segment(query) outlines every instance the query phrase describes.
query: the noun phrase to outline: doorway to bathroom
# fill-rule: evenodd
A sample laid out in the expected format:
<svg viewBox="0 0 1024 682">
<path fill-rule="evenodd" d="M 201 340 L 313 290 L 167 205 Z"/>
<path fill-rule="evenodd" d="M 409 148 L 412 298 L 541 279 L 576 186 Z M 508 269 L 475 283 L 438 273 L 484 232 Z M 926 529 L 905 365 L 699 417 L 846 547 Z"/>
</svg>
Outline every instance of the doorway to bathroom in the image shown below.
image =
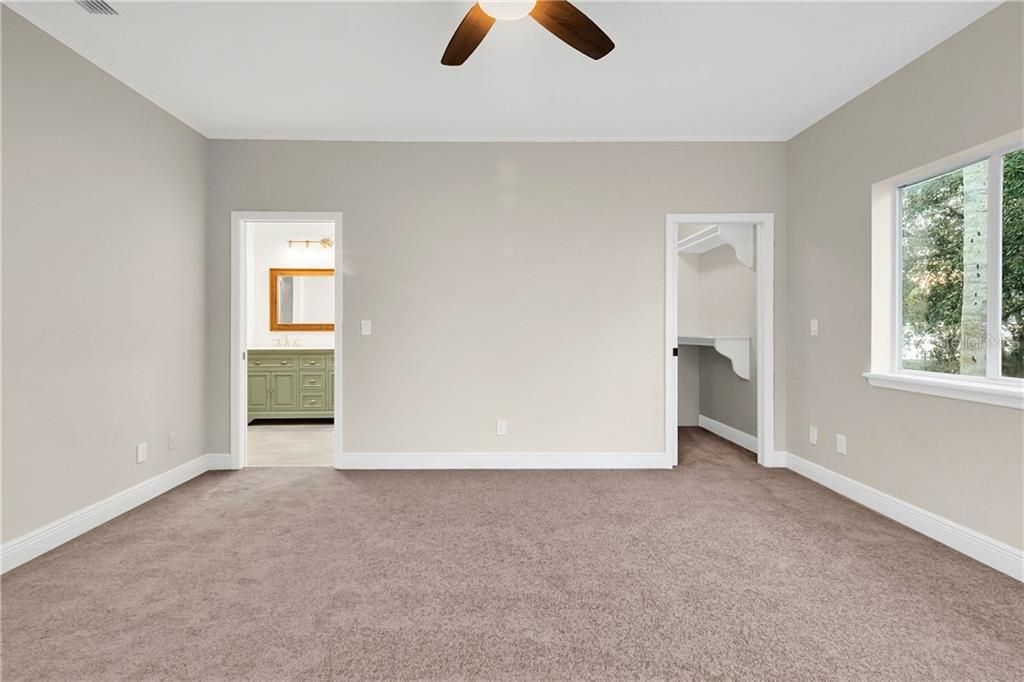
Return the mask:
<svg viewBox="0 0 1024 682">
<path fill-rule="evenodd" d="M 235 469 L 250 466 L 335 466 L 341 447 L 341 334 L 342 282 L 335 265 L 341 262 L 341 213 L 236 212 L 232 214 L 232 351 L 231 376 L 232 464 Z"/>
</svg>

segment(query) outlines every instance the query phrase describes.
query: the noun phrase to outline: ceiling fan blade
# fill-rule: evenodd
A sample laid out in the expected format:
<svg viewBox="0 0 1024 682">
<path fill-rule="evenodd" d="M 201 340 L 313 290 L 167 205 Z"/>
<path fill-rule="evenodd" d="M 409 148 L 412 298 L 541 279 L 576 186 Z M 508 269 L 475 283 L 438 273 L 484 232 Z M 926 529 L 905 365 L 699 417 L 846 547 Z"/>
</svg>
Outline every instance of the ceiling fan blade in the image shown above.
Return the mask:
<svg viewBox="0 0 1024 682">
<path fill-rule="evenodd" d="M 614 43 L 600 28 L 581 11 L 566 0 L 540 0 L 529 14 L 541 25 L 561 40 L 594 60 L 599 60 L 614 49 Z"/>
<path fill-rule="evenodd" d="M 441 64 L 449 66 L 455 66 L 463 64 L 479 45 L 495 22 L 494 18 L 485 13 L 477 2 L 467 13 L 453 35 L 441 59 Z"/>
</svg>

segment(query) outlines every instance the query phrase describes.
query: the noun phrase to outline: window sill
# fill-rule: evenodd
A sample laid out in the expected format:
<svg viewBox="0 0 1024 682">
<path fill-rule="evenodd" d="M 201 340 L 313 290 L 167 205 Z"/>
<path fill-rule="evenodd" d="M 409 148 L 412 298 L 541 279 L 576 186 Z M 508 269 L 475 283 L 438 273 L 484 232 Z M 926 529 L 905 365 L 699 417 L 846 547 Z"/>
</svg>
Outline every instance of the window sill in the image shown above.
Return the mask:
<svg viewBox="0 0 1024 682">
<path fill-rule="evenodd" d="M 863 375 L 868 381 L 870 385 L 876 387 L 910 392 L 1024 410 L 1024 387 L 1002 384 L 987 380 L 978 381 L 897 373 L 868 372 Z"/>
</svg>

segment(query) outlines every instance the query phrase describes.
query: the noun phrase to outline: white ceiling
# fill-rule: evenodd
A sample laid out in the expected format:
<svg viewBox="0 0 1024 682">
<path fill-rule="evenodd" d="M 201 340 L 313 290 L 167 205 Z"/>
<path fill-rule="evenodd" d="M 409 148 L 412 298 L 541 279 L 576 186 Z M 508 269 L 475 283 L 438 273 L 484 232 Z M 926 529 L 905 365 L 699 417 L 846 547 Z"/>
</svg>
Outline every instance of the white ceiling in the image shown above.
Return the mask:
<svg viewBox="0 0 1024 682">
<path fill-rule="evenodd" d="M 610 35 L 618 47 L 606 58 L 596 63 L 568 48 L 530 19 L 497 24 L 464 67 L 441 67 L 439 57 L 470 3 L 264 3 L 112 3 L 124 16 L 91 16 L 72 3 L 17 3 L 11 7 L 140 93 L 210 138 L 381 140 L 603 140 L 786 140 L 992 9 L 993 3 L 685 3 L 581 2 L 577 4 Z"/>
</svg>

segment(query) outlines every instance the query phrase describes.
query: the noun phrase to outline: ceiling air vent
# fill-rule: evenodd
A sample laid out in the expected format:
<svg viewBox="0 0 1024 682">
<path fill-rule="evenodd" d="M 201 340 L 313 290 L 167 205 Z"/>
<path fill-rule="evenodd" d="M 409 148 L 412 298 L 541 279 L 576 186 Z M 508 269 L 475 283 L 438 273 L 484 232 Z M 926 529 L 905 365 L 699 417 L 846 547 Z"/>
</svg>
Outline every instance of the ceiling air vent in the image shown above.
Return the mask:
<svg viewBox="0 0 1024 682">
<path fill-rule="evenodd" d="M 88 13 L 96 15 L 118 15 L 118 12 L 109 4 L 103 0 L 75 0 L 76 4 L 83 8 Z"/>
</svg>

